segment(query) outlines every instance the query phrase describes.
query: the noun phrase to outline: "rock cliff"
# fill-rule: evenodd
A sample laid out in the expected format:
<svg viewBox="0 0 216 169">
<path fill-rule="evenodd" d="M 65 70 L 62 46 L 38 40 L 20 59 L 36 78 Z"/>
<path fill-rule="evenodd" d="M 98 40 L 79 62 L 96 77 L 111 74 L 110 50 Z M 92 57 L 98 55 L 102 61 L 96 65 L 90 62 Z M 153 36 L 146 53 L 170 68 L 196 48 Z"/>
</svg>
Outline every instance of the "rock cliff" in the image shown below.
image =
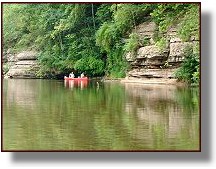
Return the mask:
<svg viewBox="0 0 216 169">
<path fill-rule="evenodd" d="M 24 51 L 16 55 L 17 54 L 13 54 L 9 51 L 8 51 L 4 53 L 3 58 L 4 65 L 4 69 L 3 73 L 5 78 L 37 78 L 36 73 L 39 68 L 36 58 L 37 58 L 37 52 L 31 51 Z"/>
<path fill-rule="evenodd" d="M 147 43 L 145 45 L 141 45 L 135 52 L 128 52 L 125 56 L 126 60 L 130 63 L 131 69 L 127 74 L 127 78 L 133 77 L 138 78 L 174 78 L 174 73 L 181 64 L 185 57 L 184 54 L 184 50 L 186 46 L 194 46 L 199 43 L 199 39 L 192 37 L 186 42 L 179 38 L 177 34 L 177 30 L 175 27 L 171 27 L 165 34 L 166 46 L 162 49 L 160 49 L 154 40 L 156 25 L 154 22 L 146 22 L 139 25 L 134 29 L 132 31 L 133 33 L 137 33 L 139 37 L 139 41 L 142 42 L 144 39 Z"/>
</svg>

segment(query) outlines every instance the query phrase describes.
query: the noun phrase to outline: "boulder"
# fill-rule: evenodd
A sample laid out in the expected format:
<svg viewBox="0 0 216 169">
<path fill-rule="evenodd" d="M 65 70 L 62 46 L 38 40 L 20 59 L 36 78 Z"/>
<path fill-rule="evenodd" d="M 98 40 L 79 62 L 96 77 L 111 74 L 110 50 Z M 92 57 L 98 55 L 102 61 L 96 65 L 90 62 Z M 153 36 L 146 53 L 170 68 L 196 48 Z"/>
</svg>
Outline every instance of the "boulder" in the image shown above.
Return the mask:
<svg viewBox="0 0 216 169">
<path fill-rule="evenodd" d="M 190 42 L 182 42 L 180 43 L 171 43 L 170 46 L 170 53 L 168 58 L 168 62 L 171 64 L 175 65 L 181 63 L 184 59 L 185 58 L 184 54 L 184 50 L 187 46 L 191 46 L 193 44 Z"/>
<path fill-rule="evenodd" d="M 137 59 L 150 58 L 161 56 L 163 56 L 163 53 L 161 53 L 159 48 L 157 46 L 153 45 L 149 46 L 147 46 L 139 48 L 137 52 L 137 57 L 136 57 Z"/>
<path fill-rule="evenodd" d="M 168 57 L 169 50 L 165 50 L 161 51 L 157 46 L 153 45 L 150 46 L 147 46 L 139 48 L 137 54 L 136 59 L 139 61 L 135 62 L 142 66 L 160 66 L 164 64 Z"/>
<path fill-rule="evenodd" d="M 39 68 L 38 64 L 31 65 L 31 64 L 22 65 L 18 65 L 16 64 L 12 66 L 9 70 L 6 75 L 7 77 L 18 78 L 36 78 L 36 73 Z"/>
<path fill-rule="evenodd" d="M 37 61 L 35 60 L 21 60 L 23 61 L 19 61 L 14 64 L 16 65 L 36 65 L 37 63 Z"/>
<path fill-rule="evenodd" d="M 33 51 L 24 51 L 20 53 L 16 56 L 18 60 L 35 60 L 37 57 L 37 52 Z"/>
<path fill-rule="evenodd" d="M 36 73 L 39 69 L 39 66 L 36 59 L 37 53 L 33 51 L 26 51 L 22 52 L 17 55 L 10 55 L 10 57 L 8 57 L 8 60 L 7 65 L 9 65 L 9 70 L 6 74 L 5 77 L 18 78 L 37 78 Z"/>
</svg>

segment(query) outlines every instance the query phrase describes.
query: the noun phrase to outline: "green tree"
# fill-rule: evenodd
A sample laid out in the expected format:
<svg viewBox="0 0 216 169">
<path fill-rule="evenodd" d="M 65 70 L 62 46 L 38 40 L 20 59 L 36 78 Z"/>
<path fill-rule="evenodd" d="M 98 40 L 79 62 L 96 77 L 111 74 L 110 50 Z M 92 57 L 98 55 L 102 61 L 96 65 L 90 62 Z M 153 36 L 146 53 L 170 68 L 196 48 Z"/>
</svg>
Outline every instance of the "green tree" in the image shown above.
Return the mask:
<svg viewBox="0 0 216 169">
<path fill-rule="evenodd" d="M 62 76 L 70 72 L 71 70 L 79 72 L 85 71 L 90 76 L 95 76 L 104 75 L 114 77 L 124 77 L 129 66 L 124 57 L 126 52 L 131 51 L 136 51 L 140 44 L 137 34 L 131 33 L 131 29 L 136 29 L 137 25 L 146 21 L 153 21 L 157 24 L 156 39 L 158 46 L 165 47 L 166 39 L 164 33 L 173 25 L 178 25 L 178 33 L 183 40 L 189 40 L 191 37 L 199 39 L 199 5 L 193 4 L 174 3 L 166 4 L 137 4 L 133 3 L 129 4 L 91 3 L 87 4 L 44 4 L 40 3 L 36 4 L 3 4 L 3 38 L 4 50 L 11 49 L 15 52 L 26 50 L 34 50 L 38 51 L 38 59 L 41 66 L 38 75 L 44 77 L 56 77 L 58 74 Z M 192 78 L 196 79 L 198 75 L 194 73 Z M 145 38 L 143 43 L 148 44 Z M 199 65 L 195 68 L 199 71 Z"/>
</svg>

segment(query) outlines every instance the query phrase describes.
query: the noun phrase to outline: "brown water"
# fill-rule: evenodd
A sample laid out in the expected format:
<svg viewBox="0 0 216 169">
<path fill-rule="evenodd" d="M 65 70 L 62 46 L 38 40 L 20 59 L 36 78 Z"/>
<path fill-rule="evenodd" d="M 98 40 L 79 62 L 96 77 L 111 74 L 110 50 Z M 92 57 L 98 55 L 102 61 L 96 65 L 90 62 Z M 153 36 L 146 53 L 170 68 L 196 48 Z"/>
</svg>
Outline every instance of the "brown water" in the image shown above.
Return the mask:
<svg viewBox="0 0 216 169">
<path fill-rule="evenodd" d="M 123 84 L 116 82 L 99 83 L 99 87 L 95 81 L 77 83 L 51 80 L 5 79 L 3 83 L 3 150 L 199 150 L 199 92 L 198 88 L 185 88 L 173 86 L 158 85 Z"/>
</svg>

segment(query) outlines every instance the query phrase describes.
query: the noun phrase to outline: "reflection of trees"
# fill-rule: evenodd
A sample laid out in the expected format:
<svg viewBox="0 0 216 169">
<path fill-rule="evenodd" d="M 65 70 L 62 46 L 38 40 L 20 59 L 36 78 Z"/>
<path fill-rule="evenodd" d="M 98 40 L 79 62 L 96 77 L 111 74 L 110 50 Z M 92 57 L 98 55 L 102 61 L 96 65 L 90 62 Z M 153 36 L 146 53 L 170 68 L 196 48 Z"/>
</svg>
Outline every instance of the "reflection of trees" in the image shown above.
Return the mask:
<svg viewBox="0 0 216 169">
<path fill-rule="evenodd" d="M 198 127 L 196 109 L 193 109 L 196 105 L 193 100 L 190 110 L 183 103 L 182 98 L 196 97 L 193 92 L 186 97 L 189 92 L 182 93 L 181 90 L 169 88 L 156 88 L 152 87 L 146 88 L 141 87 L 109 83 L 101 84 L 99 90 L 94 83 L 90 83 L 86 89 L 76 88 L 69 90 L 62 81 L 43 81 L 37 80 L 32 83 L 28 83 L 20 85 L 34 91 L 25 94 L 26 98 L 33 96 L 35 100 L 29 103 L 35 105 L 34 107 L 20 105 L 17 99 L 10 101 L 7 94 L 7 101 L 11 105 L 4 108 L 4 144 L 6 149 L 24 149 L 47 150 L 81 150 L 102 149 L 106 150 L 115 149 L 125 150 L 134 149 L 150 149 L 189 148 L 197 147 Z M 189 117 L 185 111 L 192 111 Z M 176 148 L 171 146 L 176 144 Z M 180 145 L 181 142 L 186 145 Z"/>
<path fill-rule="evenodd" d="M 5 98 L 7 105 L 10 106 L 14 104 L 15 103 L 21 106 L 25 107 L 28 105 L 29 107 L 27 108 L 35 108 L 36 100 L 37 102 L 38 92 L 38 87 L 40 87 L 36 85 L 34 80 L 26 79 L 5 79 L 4 82 L 4 97 L 8 97 L 6 98 Z"/>
<path fill-rule="evenodd" d="M 146 140 L 145 135 L 148 135 L 147 140 L 150 140 L 149 137 L 151 138 L 152 142 L 151 146 L 157 149 L 166 149 L 169 147 L 173 149 L 180 149 L 183 147 L 186 149 L 198 149 L 199 136 L 199 132 L 198 125 L 199 127 L 198 106 L 197 102 L 194 104 L 198 97 L 193 90 L 195 89 L 182 88 L 178 88 L 178 89 L 174 86 L 160 86 L 152 85 L 154 86 L 147 85 L 137 86 L 139 85 L 126 84 L 126 90 L 129 96 L 126 105 L 126 111 L 132 114 L 136 114 L 136 118 L 138 119 L 138 124 L 140 124 L 140 128 L 138 127 L 136 134 L 136 138 Z M 147 125 L 149 130 L 143 130 L 142 127 L 143 125 Z M 141 131 L 143 131 L 144 135 L 140 135 Z M 135 102 L 132 100 L 139 100 L 139 102 Z"/>
</svg>

